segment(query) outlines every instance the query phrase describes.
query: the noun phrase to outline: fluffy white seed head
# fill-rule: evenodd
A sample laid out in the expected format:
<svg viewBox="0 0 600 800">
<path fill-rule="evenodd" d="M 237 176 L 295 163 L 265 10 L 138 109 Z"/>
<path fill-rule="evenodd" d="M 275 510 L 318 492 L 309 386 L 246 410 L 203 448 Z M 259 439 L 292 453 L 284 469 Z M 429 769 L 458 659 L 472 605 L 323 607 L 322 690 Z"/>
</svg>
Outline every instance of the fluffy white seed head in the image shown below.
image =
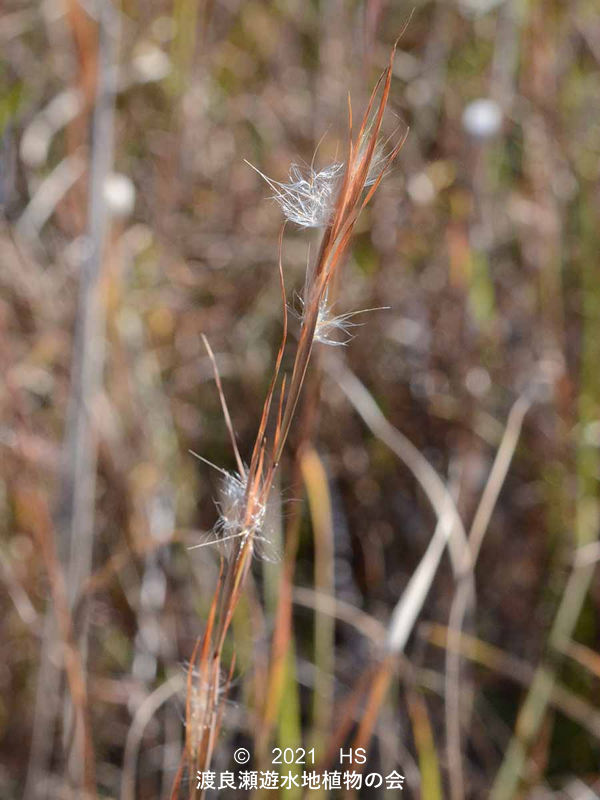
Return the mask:
<svg viewBox="0 0 600 800">
<path fill-rule="evenodd" d="M 303 170 L 298 164 L 291 164 L 287 183 L 272 180 L 251 164 L 249 164 L 268 184 L 274 192 L 273 197 L 279 204 L 287 220 L 295 223 L 302 227 L 311 228 L 323 227 L 329 224 L 334 208 L 339 181 L 343 168 L 342 163 L 334 163 L 318 172 L 311 166 Z"/>
<path fill-rule="evenodd" d="M 218 505 L 220 514 L 217 528 L 223 539 L 233 536 L 244 536 L 258 533 L 264 524 L 265 510 L 264 504 L 247 498 L 247 489 L 246 478 L 241 476 L 237 473 L 224 473 Z M 252 502 L 252 509 L 248 515 L 248 502 Z"/>
<path fill-rule="evenodd" d="M 356 316 L 370 311 L 381 310 L 388 307 L 371 308 L 348 312 L 336 316 L 333 312 L 333 307 L 328 301 L 328 293 L 326 290 L 320 301 L 313 341 L 332 346 L 346 346 L 352 339 L 351 329 L 363 325 L 352 320 Z M 305 310 L 305 302 L 303 297 L 299 297 L 300 313 L 291 308 L 292 313 L 304 324 Z"/>
<path fill-rule="evenodd" d="M 263 494 L 259 493 L 261 497 L 248 496 L 247 487 L 247 468 L 243 464 L 244 474 L 230 472 L 216 465 L 193 451 L 189 451 L 196 457 L 220 473 L 222 477 L 218 499 L 215 502 L 220 515 L 207 540 L 187 548 L 191 550 L 217 545 L 229 556 L 233 551 L 233 540 L 245 540 L 251 537 L 253 550 L 257 544 L 261 546 L 261 556 L 268 558 L 266 552 L 270 543 L 263 533 L 267 511 L 267 503 L 262 500 Z"/>
<path fill-rule="evenodd" d="M 333 315 L 332 308 L 328 303 L 325 295 L 320 302 L 314 338 L 316 342 L 333 346 L 345 346 L 351 339 L 350 328 L 354 327 L 358 324 L 352 322 L 351 317 L 360 312 L 350 312 L 340 315 Z M 337 338 L 341 335 L 344 339 Z"/>
<path fill-rule="evenodd" d="M 227 676 L 221 669 L 216 687 L 207 680 L 203 671 L 188 664 L 184 665 L 188 676 L 191 670 L 190 690 L 186 697 L 189 704 L 189 716 L 185 722 L 186 728 L 187 747 L 191 753 L 196 754 L 205 735 L 211 728 L 214 722 L 214 716 L 221 702 L 226 701 L 226 692 Z"/>
</svg>

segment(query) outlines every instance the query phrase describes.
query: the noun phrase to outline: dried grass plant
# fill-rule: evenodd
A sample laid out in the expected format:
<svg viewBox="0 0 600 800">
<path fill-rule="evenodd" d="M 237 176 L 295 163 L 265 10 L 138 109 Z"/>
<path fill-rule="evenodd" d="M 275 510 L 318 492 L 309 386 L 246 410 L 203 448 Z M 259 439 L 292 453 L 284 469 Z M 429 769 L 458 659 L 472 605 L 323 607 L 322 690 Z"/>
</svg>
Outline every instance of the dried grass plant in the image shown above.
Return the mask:
<svg viewBox="0 0 600 800">
<path fill-rule="evenodd" d="M 407 137 L 404 133 L 392 146 L 381 140 L 381 128 L 390 92 L 395 45 L 388 65 L 375 85 L 358 131 L 354 139 L 351 102 L 348 98 L 349 132 L 346 160 L 317 172 L 311 166 L 306 174 L 292 164 L 289 183 L 277 182 L 265 177 L 286 218 L 280 234 L 278 267 L 283 309 L 283 332 L 249 464 L 245 466 L 237 445 L 214 356 L 206 339 L 205 344 L 214 367 L 216 382 L 237 465 L 237 474 L 224 472 L 219 521 L 217 525 L 218 540 L 222 543 L 220 571 L 204 634 L 193 652 L 188 675 L 186 719 L 186 745 L 172 791 L 172 799 L 178 796 L 184 774 L 188 773 L 190 798 L 199 793 L 192 778 L 198 770 L 206 770 L 210 767 L 233 669 L 233 662 L 225 674 L 223 667 L 223 647 L 249 571 L 256 545 L 262 539 L 267 503 L 295 415 L 315 342 L 339 346 L 351 323 L 351 314 L 333 315 L 331 300 L 359 215 L 371 199 Z M 287 221 L 303 226 L 324 228 L 315 263 L 309 263 L 301 304 L 301 330 L 295 349 L 291 374 L 282 374 L 282 361 L 288 337 L 288 313 L 282 261 L 283 232 Z"/>
</svg>

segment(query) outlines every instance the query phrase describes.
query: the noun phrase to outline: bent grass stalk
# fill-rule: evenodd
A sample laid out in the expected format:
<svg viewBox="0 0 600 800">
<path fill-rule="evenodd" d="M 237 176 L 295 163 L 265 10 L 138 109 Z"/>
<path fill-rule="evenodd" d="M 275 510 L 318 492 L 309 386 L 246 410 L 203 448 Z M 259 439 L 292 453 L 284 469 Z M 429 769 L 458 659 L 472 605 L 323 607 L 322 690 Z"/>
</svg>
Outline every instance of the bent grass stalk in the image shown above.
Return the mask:
<svg viewBox="0 0 600 800">
<path fill-rule="evenodd" d="M 223 699 L 227 692 L 233 665 L 227 678 L 222 677 L 221 661 L 224 643 L 250 567 L 255 541 L 258 537 L 268 498 L 293 420 L 319 328 L 325 324 L 323 316 L 329 287 L 339 271 L 348 248 L 356 221 L 367 204 L 405 141 L 406 133 L 387 154 L 382 154 L 379 136 L 391 86 L 392 66 L 396 48 L 394 44 L 388 65 L 373 90 L 355 141 L 353 140 L 351 103 L 348 99 L 349 129 L 347 157 L 341 178 L 337 179 L 337 170 L 329 170 L 330 177 L 336 181 L 335 193 L 324 190 L 322 172 L 305 179 L 294 171 L 292 178 L 300 184 L 301 197 L 293 195 L 294 184 L 285 185 L 271 181 L 285 213 L 306 205 L 312 182 L 329 207 L 322 219 L 324 231 L 317 259 L 309 270 L 302 300 L 303 309 L 301 329 L 290 376 L 279 377 L 287 337 L 287 303 L 282 264 L 283 225 L 279 240 L 279 276 L 283 307 L 283 332 L 248 469 L 244 466 L 238 450 L 213 353 L 205 340 L 215 372 L 215 378 L 238 468 L 238 476 L 229 476 L 238 483 L 233 519 L 228 519 L 224 527 L 230 539 L 227 555 L 221 554 L 221 568 L 204 635 L 195 648 L 189 669 L 186 716 L 186 744 L 170 797 L 176 798 L 186 769 L 190 778 L 189 797 L 198 796 L 193 778 L 196 771 L 209 769 L 223 711 Z M 276 404 L 273 434 L 269 437 L 266 430 Z M 313 204 L 310 209 L 315 220 L 318 216 Z M 292 221 L 299 223 L 298 215 L 292 215 Z"/>
</svg>

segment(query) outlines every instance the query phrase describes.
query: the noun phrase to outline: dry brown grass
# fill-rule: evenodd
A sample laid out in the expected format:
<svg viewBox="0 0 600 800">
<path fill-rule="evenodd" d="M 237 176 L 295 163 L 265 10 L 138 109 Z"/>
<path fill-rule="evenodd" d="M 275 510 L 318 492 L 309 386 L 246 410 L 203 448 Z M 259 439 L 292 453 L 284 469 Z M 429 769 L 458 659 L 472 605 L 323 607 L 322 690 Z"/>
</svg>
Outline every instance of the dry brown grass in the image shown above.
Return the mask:
<svg viewBox="0 0 600 800">
<path fill-rule="evenodd" d="M 325 228 L 315 264 L 308 267 L 304 293 L 301 331 L 295 350 L 290 377 L 280 374 L 287 337 L 287 303 L 282 264 L 283 228 L 279 240 L 279 273 L 283 307 L 283 333 L 248 469 L 244 465 L 238 450 L 214 357 L 207 342 L 208 353 L 215 366 L 215 378 L 239 470 L 235 487 L 244 487 L 241 506 L 236 505 L 233 518 L 225 521 L 226 536 L 232 543 L 221 559 L 220 573 L 205 632 L 192 657 L 188 685 L 186 721 L 186 746 L 173 790 L 172 798 L 178 796 L 184 765 L 191 776 L 210 767 L 232 669 L 226 679 L 222 674 L 223 648 L 251 563 L 256 540 L 260 535 L 266 508 L 280 461 L 299 401 L 314 345 L 331 288 L 339 277 L 358 217 L 373 195 L 404 142 L 405 135 L 384 155 L 379 152 L 381 127 L 390 91 L 395 46 L 387 67 L 374 89 L 354 141 L 351 104 L 348 100 L 349 136 L 345 167 L 330 220 Z M 267 433 L 276 395 L 274 433 Z M 281 605 L 289 608 L 289 593 L 281 594 Z M 198 794 L 193 779 L 190 783 L 190 798 Z M 277 636 L 287 641 L 290 636 L 278 631 Z M 289 614 L 282 617 L 289 625 Z"/>
</svg>

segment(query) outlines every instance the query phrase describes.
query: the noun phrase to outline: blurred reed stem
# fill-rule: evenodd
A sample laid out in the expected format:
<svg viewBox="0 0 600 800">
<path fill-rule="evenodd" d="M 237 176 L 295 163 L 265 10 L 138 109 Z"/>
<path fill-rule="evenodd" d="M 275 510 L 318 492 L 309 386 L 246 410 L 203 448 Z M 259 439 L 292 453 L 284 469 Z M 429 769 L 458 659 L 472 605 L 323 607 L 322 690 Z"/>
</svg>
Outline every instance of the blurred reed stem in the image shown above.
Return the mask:
<svg viewBox="0 0 600 800">
<path fill-rule="evenodd" d="M 334 595 L 334 548 L 332 510 L 326 471 L 320 458 L 314 448 L 307 448 L 303 453 L 301 463 L 312 524 L 314 547 L 314 584 L 316 593 Z M 334 683 L 334 644 L 335 622 L 333 617 L 320 611 L 318 606 L 315 611 L 314 630 L 314 654 L 315 678 L 313 704 L 313 720 L 312 745 L 318 753 L 322 752 L 332 720 Z"/>
<path fill-rule="evenodd" d="M 581 245 L 580 267 L 582 290 L 582 337 L 577 436 L 577 493 L 575 513 L 575 548 L 583 548 L 598 539 L 600 512 L 598 493 L 598 476 L 600 469 L 600 453 L 596 445 L 585 436 L 588 426 L 598 418 L 600 411 L 600 373 L 597 368 L 600 361 L 600 285 L 597 279 L 596 261 L 600 241 L 591 198 L 583 195 L 579 207 L 579 230 Z M 527 778 L 527 763 L 531 749 L 546 717 L 547 709 L 562 661 L 561 655 L 571 638 L 581 612 L 595 569 L 595 563 L 579 563 L 575 560 L 561 597 L 548 640 L 548 651 L 538 668 L 518 714 L 515 730 L 492 788 L 491 800 L 511 800 L 517 795 L 521 782 Z"/>
</svg>

